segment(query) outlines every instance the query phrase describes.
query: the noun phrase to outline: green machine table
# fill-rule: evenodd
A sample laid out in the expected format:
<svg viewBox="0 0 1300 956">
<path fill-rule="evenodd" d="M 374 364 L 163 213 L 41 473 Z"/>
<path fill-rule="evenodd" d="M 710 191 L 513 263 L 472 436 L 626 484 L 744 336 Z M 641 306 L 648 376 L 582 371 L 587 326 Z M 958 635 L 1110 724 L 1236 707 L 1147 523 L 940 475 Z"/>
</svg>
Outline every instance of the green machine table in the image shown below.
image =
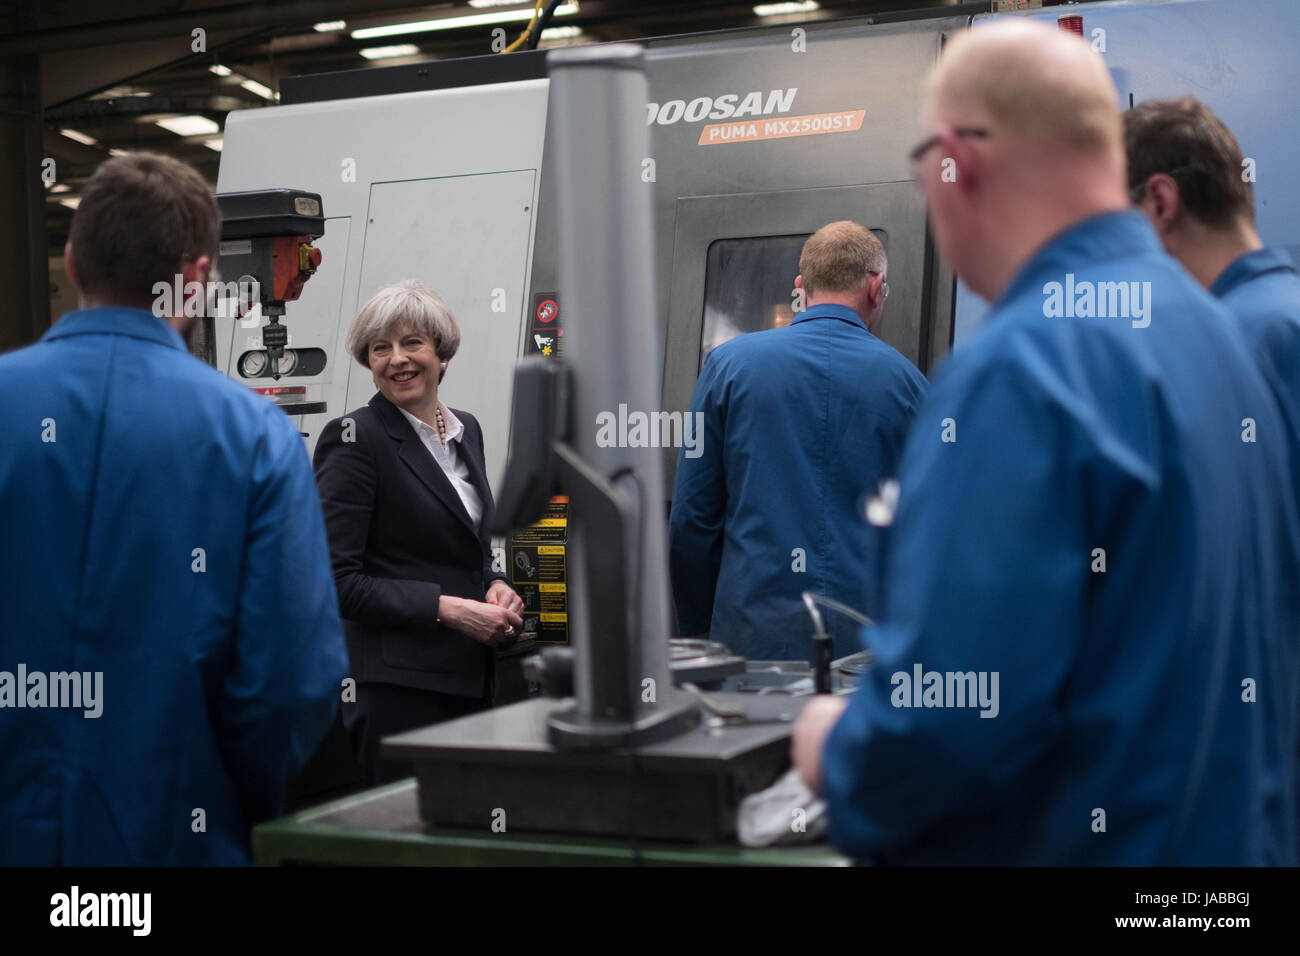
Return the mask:
<svg viewBox="0 0 1300 956">
<path fill-rule="evenodd" d="M 559 866 L 847 866 L 852 862 L 823 843 L 808 846 L 749 849 L 736 844 L 707 846 L 544 834 L 441 829 L 433 831 L 419 817 L 416 782 L 413 778 L 329 802 L 255 827 L 252 836 L 254 863 L 261 865 Z"/>
</svg>

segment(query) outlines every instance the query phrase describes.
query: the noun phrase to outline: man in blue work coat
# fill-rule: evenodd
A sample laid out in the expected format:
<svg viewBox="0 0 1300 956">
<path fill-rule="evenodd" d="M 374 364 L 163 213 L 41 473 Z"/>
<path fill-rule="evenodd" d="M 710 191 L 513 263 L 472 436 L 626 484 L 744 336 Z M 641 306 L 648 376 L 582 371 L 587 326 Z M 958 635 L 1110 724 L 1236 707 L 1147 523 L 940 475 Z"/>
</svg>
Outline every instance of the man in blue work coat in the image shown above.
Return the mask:
<svg viewBox="0 0 1300 956">
<path fill-rule="evenodd" d="M 1300 275 L 1285 249 L 1265 247 L 1256 228 L 1253 187 L 1247 162 L 1234 135 L 1207 106 L 1189 95 L 1178 98 L 1146 101 L 1124 113 L 1130 196 L 1154 226 L 1166 250 L 1233 313 L 1276 396 L 1300 448 Z"/>
<path fill-rule="evenodd" d="M 220 213 L 199 173 L 169 157 L 140 153 L 107 160 L 86 184 L 65 251 L 67 272 L 79 289 L 80 309 L 66 315 L 35 345 L 0 357 L 0 639 L 0 865 L 233 864 L 248 862 L 250 825 L 278 812 L 287 777 L 306 761 L 333 718 L 347 664 L 323 523 L 312 470 L 301 439 L 283 412 L 188 354 L 182 333 L 193 324 L 219 239 Z M 156 292 L 179 281 L 192 308 Z"/>
<path fill-rule="evenodd" d="M 1192 96 L 1146 101 L 1124 113 L 1130 194 L 1156 230 L 1166 250 L 1233 313 L 1253 355 L 1270 386 L 1288 427 L 1293 471 L 1300 468 L 1300 275 L 1285 249 L 1265 247 L 1256 228 L 1253 177 L 1236 137 L 1210 108 Z M 1292 600 L 1300 602 L 1300 580 L 1292 578 Z M 1300 720 L 1299 710 L 1277 718 L 1292 722 Z M 1297 753 L 1296 772 L 1300 775 L 1300 757 Z"/>
<path fill-rule="evenodd" d="M 877 563 L 862 515 L 862 499 L 895 473 L 907 430 L 927 386 L 924 377 L 900 353 L 874 336 L 887 296 L 885 252 L 878 238 L 858 223 L 839 221 L 819 229 L 804 245 L 795 282 L 807 306 L 789 326 L 739 336 L 714 349 L 705 361 L 692 398 L 691 414 L 703 424 L 703 438 L 691 456 L 684 447 L 678 463 L 670 520 L 670 563 L 679 630 L 683 636 L 707 635 L 748 658 L 770 660 L 809 659 L 813 656 L 812 626 L 800 593 L 810 590 L 858 608 L 872 604 Z M 837 657 L 859 650 L 856 624 L 837 613 L 825 614 Z"/>
<path fill-rule="evenodd" d="M 822 696 L 806 707 L 795 730 L 792 754 L 804 780 L 825 795 L 833 843 L 850 854 L 898 864 L 1294 864 L 1292 743 L 1273 703 L 1292 693 L 1285 646 L 1296 624 L 1283 577 L 1295 573 L 1300 547 L 1284 424 L 1235 321 L 1164 252 L 1146 220 L 1128 206 L 1121 121 L 1107 67 L 1085 42 L 1032 21 L 1015 20 L 963 33 L 946 48 L 928 84 L 921 142 L 912 153 L 940 252 L 992 309 L 988 322 L 940 371 L 905 448 L 889 562 L 886 622 L 866 635 L 878 662 L 850 699 Z"/>
</svg>

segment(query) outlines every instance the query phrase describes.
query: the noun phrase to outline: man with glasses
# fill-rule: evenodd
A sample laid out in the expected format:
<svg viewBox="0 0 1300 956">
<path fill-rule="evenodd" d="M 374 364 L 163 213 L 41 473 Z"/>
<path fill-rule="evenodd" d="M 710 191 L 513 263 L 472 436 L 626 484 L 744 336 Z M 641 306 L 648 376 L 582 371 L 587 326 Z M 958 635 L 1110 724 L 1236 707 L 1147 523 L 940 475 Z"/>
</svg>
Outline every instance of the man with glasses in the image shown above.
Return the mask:
<svg viewBox="0 0 1300 956">
<path fill-rule="evenodd" d="M 889 591 L 884 622 L 866 635 L 877 661 L 851 698 L 816 697 L 794 730 L 793 757 L 803 776 L 828 802 L 831 839 L 845 852 L 899 864 L 1294 864 L 1293 739 L 1272 713 L 1293 691 L 1285 645 L 1297 622 L 1285 599 L 1285 576 L 1295 572 L 1300 543 L 1281 418 L 1233 320 L 1163 251 L 1148 223 L 1129 207 L 1118 99 L 1102 58 L 1076 37 L 1018 18 L 967 31 L 949 43 L 929 81 L 922 120 L 929 136 L 913 154 L 939 252 L 992 309 L 981 332 L 942 368 L 907 441 L 886 575 Z"/>
<path fill-rule="evenodd" d="M 810 620 L 799 596 L 808 590 L 872 612 L 877 565 L 859 502 L 895 472 L 909 425 L 927 385 L 923 375 L 899 353 L 874 335 L 888 294 L 885 248 L 870 230 L 849 220 L 824 225 L 804 245 L 795 282 L 807 305 L 788 326 L 739 336 L 713 350 L 705 362 L 692 399 L 691 414 L 704 425 L 702 442 L 679 456 L 670 522 L 670 561 L 679 632 L 685 636 L 707 636 L 754 660 L 808 660 L 813 654 Z M 837 657 L 860 650 L 856 629 L 838 615 L 826 615 Z"/>
</svg>

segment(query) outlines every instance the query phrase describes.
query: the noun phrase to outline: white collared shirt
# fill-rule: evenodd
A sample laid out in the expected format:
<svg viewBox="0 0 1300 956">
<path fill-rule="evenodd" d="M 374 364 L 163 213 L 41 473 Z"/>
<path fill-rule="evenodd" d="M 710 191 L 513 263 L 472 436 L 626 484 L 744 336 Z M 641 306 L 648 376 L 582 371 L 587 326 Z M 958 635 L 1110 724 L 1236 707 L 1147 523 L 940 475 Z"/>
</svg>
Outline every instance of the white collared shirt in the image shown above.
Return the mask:
<svg viewBox="0 0 1300 956">
<path fill-rule="evenodd" d="M 470 518 L 475 532 L 479 531 L 482 514 L 482 503 L 469 477 L 469 471 L 459 447 L 464 431 L 463 423 L 444 405 L 440 403 L 447 439 L 447 448 L 442 446 L 436 427 L 427 424 L 404 409 L 399 408 L 458 494 Z"/>
</svg>

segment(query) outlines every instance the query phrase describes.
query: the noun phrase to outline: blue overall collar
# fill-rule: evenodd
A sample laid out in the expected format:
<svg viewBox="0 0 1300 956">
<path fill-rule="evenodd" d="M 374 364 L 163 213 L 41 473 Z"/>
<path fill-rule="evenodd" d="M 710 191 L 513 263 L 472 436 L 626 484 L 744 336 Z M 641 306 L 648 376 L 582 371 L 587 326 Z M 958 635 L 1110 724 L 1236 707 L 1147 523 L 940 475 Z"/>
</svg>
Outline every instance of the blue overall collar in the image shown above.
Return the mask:
<svg viewBox="0 0 1300 956">
<path fill-rule="evenodd" d="M 866 327 L 857 313 L 849 307 L 836 304 L 821 304 L 807 307 L 792 320 L 791 325 L 813 320 L 827 318 L 841 320 L 866 331 Z"/>
<path fill-rule="evenodd" d="M 51 341 L 78 335 L 104 334 L 125 336 L 150 341 L 182 351 L 188 351 L 182 336 L 165 322 L 147 310 L 133 307 L 109 306 L 68 312 L 50 329 L 42 336 L 42 341 Z"/>
<path fill-rule="evenodd" d="M 1088 264 L 1103 261 L 1132 259 L 1165 254 L 1158 238 L 1145 217 L 1137 211 L 1126 210 L 1099 214 L 1081 221 L 1059 233 L 1030 258 L 1003 292 L 991 305 L 990 312 L 996 312 L 1032 290 L 1037 294 L 1041 289 L 1044 276 L 1059 276 L 1073 272 Z"/>
<path fill-rule="evenodd" d="M 1263 248 L 1245 254 L 1233 261 L 1216 280 L 1209 291 L 1217 298 L 1222 298 L 1239 286 L 1267 273 L 1282 271 L 1297 272 L 1295 264 L 1287 252 L 1279 248 Z"/>
</svg>

